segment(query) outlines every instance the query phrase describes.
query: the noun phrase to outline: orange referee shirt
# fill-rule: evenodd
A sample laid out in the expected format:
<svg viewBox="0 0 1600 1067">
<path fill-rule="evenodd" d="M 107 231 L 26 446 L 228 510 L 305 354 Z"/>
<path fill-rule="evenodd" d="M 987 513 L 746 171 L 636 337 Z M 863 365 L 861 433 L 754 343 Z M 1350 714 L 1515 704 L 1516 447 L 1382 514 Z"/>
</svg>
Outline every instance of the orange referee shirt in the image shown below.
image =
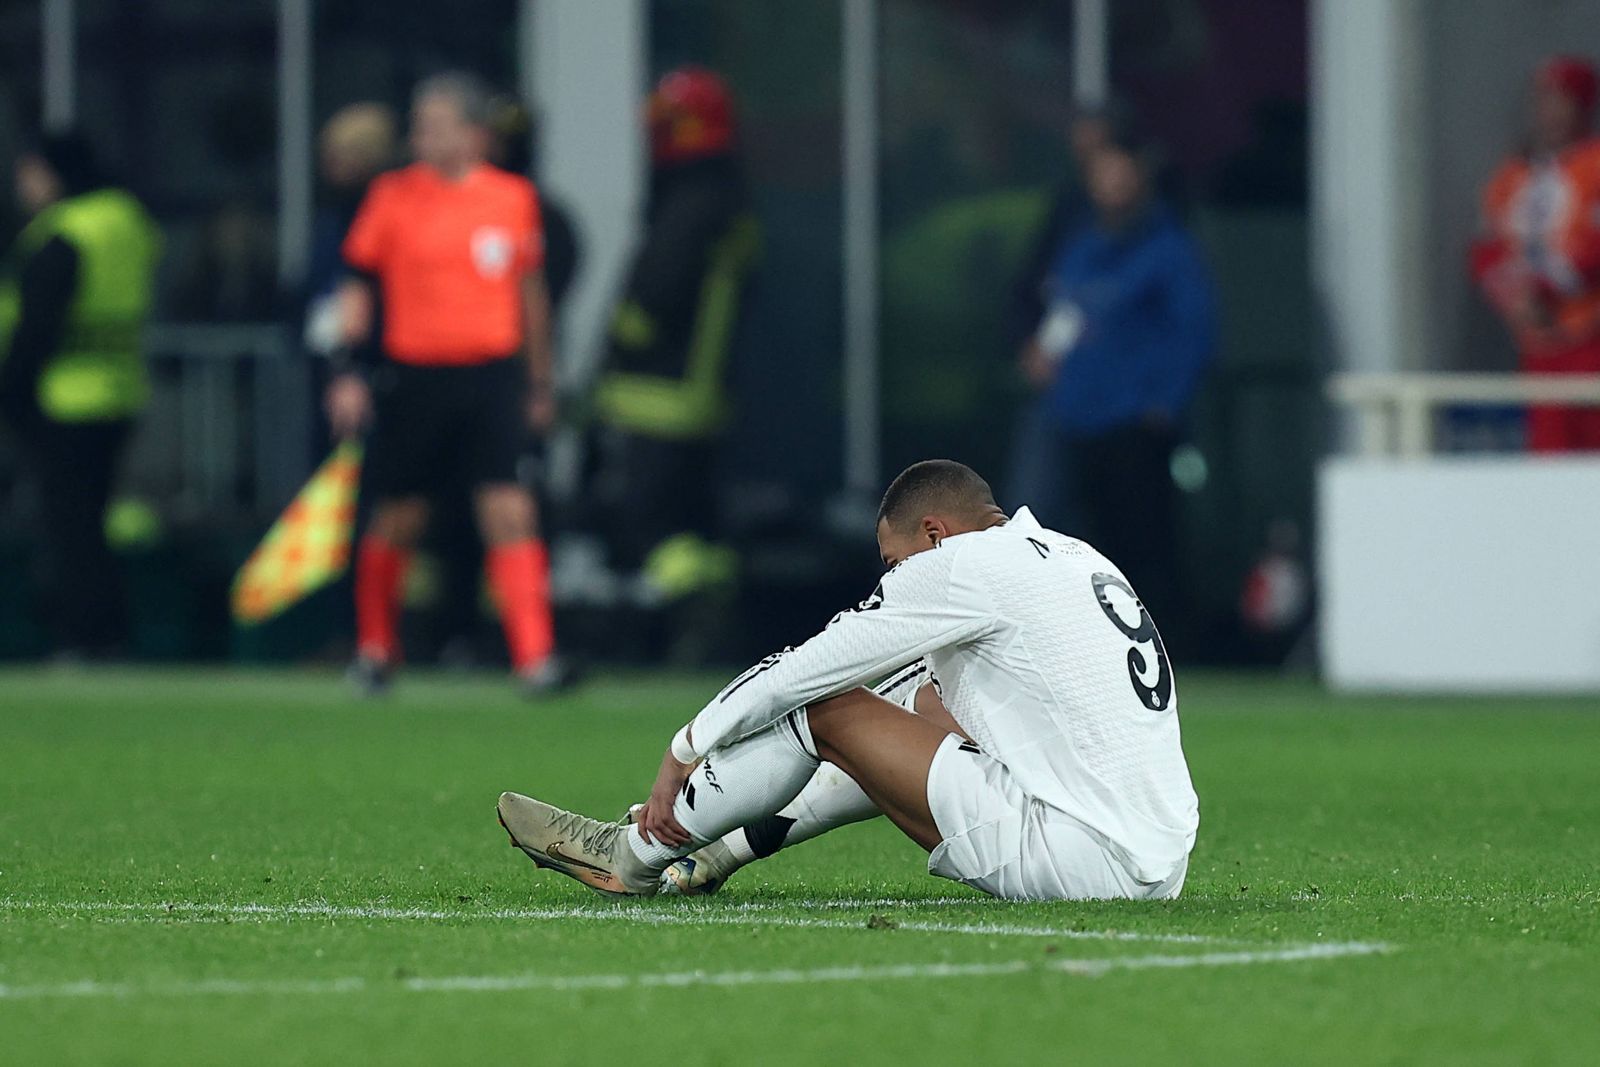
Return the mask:
<svg viewBox="0 0 1600 1067">
<path fill-rule="evenodd" d="M 456 182 L 448 181 L 433 167 L 420 163 L 377 177 L 360 207 L 341 250 L 350 266 L 377 277 L 383 297 L 383 348 L 393 360 L 416 365 L 462 365 L 486 362 L 515 353 L 524 342 L 522 279 L 542 265 L 542 236 L 537 193 L 529 180 L 482 163 Z"/>
</svg>

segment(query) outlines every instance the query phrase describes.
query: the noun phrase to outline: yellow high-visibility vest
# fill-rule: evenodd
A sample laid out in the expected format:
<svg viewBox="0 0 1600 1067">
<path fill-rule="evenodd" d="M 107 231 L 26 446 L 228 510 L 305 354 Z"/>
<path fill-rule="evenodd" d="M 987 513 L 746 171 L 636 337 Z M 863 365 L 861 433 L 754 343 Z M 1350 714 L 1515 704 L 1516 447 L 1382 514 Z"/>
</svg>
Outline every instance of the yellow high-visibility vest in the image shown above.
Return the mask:
<svg viewBox="0 0 1600 1067">
<path fill-rule="evenodd" d="M 0 341 L 7 350 L 21 310 L 18 274 L 21 264 L 57 236 L 69 242 L 79 255 L 76 288 L 70 303 L 60 350 L 46 362 L 38 386 L 38 403 L 46 417 L 71 424 L 128 418 L 142 409 L 149 397 L 149 382 L 140 347 L 140 335 L 151 306 L 155 266 L 160 253 L 160 230 L 135 198 L 123 190 L 103 189 L 59 201 L 36 216 L 18 237 L 11 253 L 15 267 L 0 284 Z"/>
<path fill-rule="evenodd" d="M 647 436 L 673 440 L 695 440 L 709 437 L 723 428 L 730 414 L 725 378 L 744 283 L 756 259 L 760 247 L 759 227 L 752 216 L 741 216 L 714 249 L 700 293 L 682 378 L 616 371 L 604 375 L 596 388 L 596 412 L 602 423 Z M 647 343 L 656 326 L 642 307 L 629 301 L 619 308 L 612 323 L 613 336 L 632 340 L 637 347 Z"/>
</svg>

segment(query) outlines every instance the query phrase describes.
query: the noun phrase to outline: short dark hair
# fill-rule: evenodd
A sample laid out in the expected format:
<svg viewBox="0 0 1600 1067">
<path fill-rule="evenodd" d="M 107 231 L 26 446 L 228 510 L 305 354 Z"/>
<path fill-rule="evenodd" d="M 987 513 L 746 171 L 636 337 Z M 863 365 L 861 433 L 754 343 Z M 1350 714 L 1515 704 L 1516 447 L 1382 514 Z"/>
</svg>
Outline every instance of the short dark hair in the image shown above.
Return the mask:
<svg viewBox="0 0 1600 1067">
<path fill-rule="evenodd" d="M 475 75 L 462 71 L 446 71 L 426 78 L 417 84 L 413 93 L 413 102 L 419 102 L 425 98 L 437 95 L 449 96 L 454 100 L 463 119 L 472 126 L 487 129 L 491 127 L 495 116 L 495 99 L 485 83 Z"/>
<path fill-rule="evenodd" d="M 988 483 L 970 467 L 952 460 L 935 459 L 918 462 L 907 468 L 891 482 L 882 499 L 878 512 L 878 522 L 888 524 L 891 529 L 903 531 L 913 522 L 930 513 L 939 512 L 975 517 L 984 510 L 996 506 L 992 490 Z"/>
</svg>

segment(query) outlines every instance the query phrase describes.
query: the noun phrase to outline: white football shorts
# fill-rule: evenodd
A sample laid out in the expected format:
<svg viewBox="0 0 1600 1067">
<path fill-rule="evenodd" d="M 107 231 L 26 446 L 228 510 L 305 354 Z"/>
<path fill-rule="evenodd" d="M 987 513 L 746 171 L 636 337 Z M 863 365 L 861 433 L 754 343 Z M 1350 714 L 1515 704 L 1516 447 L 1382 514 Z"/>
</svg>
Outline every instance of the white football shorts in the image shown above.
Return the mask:
<svg viewBox="0 0 1600 1067">
<path fill-rule="evenodd" d="M 1095 832 L 1057 809 L 1027 795 L 1004 766 L 955 733 L 942 742 L 930 766 L 927 790 L 930 808 L 942 840 L 929 857 L 929 873 L 960 882 L 1000 898 L 1017 900 L 1172 899 L 1179 896 L 1187 870 L 1186 860 L 1171 877 L 1161 883 L 1143 883 L 1134 878 Z"/>
</svg>

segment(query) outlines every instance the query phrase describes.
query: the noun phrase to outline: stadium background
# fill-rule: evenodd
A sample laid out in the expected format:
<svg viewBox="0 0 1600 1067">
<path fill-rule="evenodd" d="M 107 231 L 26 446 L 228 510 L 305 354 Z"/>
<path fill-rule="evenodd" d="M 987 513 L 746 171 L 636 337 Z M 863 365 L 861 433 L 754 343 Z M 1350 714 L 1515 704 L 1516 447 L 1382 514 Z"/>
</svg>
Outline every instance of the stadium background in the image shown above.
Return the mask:
<svg viewBox="0 0 1600 1067">
<path fill-rule="evenodd" d="M 1600 1054 L 1592 991 L 1600 984 L 1600 799 L 1593 790 L 1600 683 L 1600 460 L 1523 455 L 1515 353 L 1465 271 L 1481 184 L 1522 133 L 1530 71 L 1556 51 L 1600 56 L 1600 0 L 414 0 L 0 0 L 0 160 L 9 161 L 37 121 L 79 125 L 148 202 L 168 236 L 147 347 L 157 387 L 120 485 L 113 524 L 133 603 L 130 663 L 51 663 L 32 584 L 31 512 L 11 438 L 0 432 L 0 1026 L 16 1062 L 475 1062 L 501 1058 L 794 1062 L 1594 1063 Z M 1177 659 L 1186 752 L 1202 802 L 1202 831 L 1180 901 L 1005 905 L 925 875 L 918 850 L 881 819 L 771 858 L 710 900 L 615 905 L 527 867 L 492 821 L 495 793 L 518 787 L 600 814 L 637 800 L 664 742 L 738 666 L 807 635 L 876 580 L 870 507 L 900 464 L 933 452 L 1003 469 L 1025 394 L 1002 319 L 1011 269 L 1069 159 L 1064 129 L 1075 103 L 1112 96 L 1133 106 L 1166 149 L 1187 222 L 1205 249 L 1221 297 L 1221 349 L 1201 392 L 1182 464 L 1182 566 L 1196 616 Z M 300 351 L 298 289 L 317 190 L 315 134 L 340 105 L 371 98 L 403 110 L 416 79 L 452 66 L 475 71 L 538 108 L 540 182 L 578 221 L 584 264 L 560 326 L 561 375 L 577 394 L 593 371 L 644 191 L 639 103 L 658 73 L 688 61 L 722 71 L 735 91 L 764 254 L 738 341 L 738 418 L 717 466 L 724 536 L 741 554 L 741 581 L 687 671 L 655 639 L 568 601 L 559 622 L 597 669 L 576 690 L 530 706 L 489 658 L 479 673 L 408 669 L 385 704 L 356 699 L 336 673 L 349 649 L 349 588 L 328 588 L 275 623 L 243 629 L 227 615 L 233 573 L 328 449 L 316 416 L 318 363 Z M 1313 574 L 1314 596 L 1263 630 L 1240 603 L 1273 551 Z M 425 582 L 409 617 L 417 660 L 436 658 Z M 574 483 L 570 429 L 547 453 L 552 494 Z M 22 225 L 1 197 L 0 237 Z"/>
<path fill-rule="evenodd" d="M 1308 564 L 1314 550 L 1314 465 L 1340 443 L 1322 389 L 1334 371 L 1510 369 L 1514 356 L 1460 268 L 1475 225 L 1476 188 L 1518 131 L 1527 72 L 1546 53 L 1600 42 L 1588 3 L 1547 2 L 1527 21 L 1496 0 L 1344 6 L 1300 0 L 1129 0 L 1073 3 L 888 1 L 863 7 L 658 0 L 593 6 L 470 0 L 445 20 L 427 4 L 106 2 L 54 0 L 1 6 L 0 153 L 38 118 L 78 124 L 153 208 L 168 237 L 149 349 L 159 388 L 122 481 L 125 558 L 134 592 L 135 657 L 270 660 L 322 655 L 344 622 L 333 594 L 303 609 L 288 626 L 242 634 L 227 625 L 224 592 L 234 568 L 323 453 L 294 301 L 317 195 L 313 138 L 338 106 L 372 98 L 401 108 L 418 77 L 448 67 L 473 70 L 539 109 L 543 185 L 576 213 L 586 258 L 561 329 L 562 376 L 571 387 L 590 381 L 610 300 L 635 231 L 642 169 L 634 108 L 656 72 L 690 61 L 724 72 L 739 99 L 744 157 L 765 239 L 763 262 L 736 345 L 738 417 L 718 474 L 724 528 L 745 554 L 739 618 L 715 658 L 747 659 L 854 594 L 870 565 L 860 506 L 902 464 L 928 454 L 952 454 L 999 478 L 1022 396 L 1007 343 L 1003 310 L 1020 251 L 1067 166 L 1066 127 L 1076 100 L 1124 100 L 1165 148 L 1177 196 L 1215 271 L 1222 309 L 1221 351 L 1192 418 L 1194 451 L 1185 455 L 1182 559 L 1198 620 L 1191 662 L 1279 662 L 1296 634 L 1252 635 L 1239 621 L 1240 590 L 1279 530 Z M 27 583 L 26 499 L 7 454 L 0 453 L 0 578 L 13 590 Z M 0 658 L 37 655 L 45 639 L 19 596 L 4 599 Z M 1503 446 L 1477 413 L 1464 413 L 1466 447 Z"/>
<path fill-rule="evenodd" d="M 692 60 L 723 70 L 739 94 L 748 166 L 766 236 L 765 262 L 739 347 L 741 418 L 729 447 L 723 497 L 748 533 L 790 514 L 820 515 L 847 490 L 869 491 L 901 464 L 925 454 L 955 454 L 991 472 L 1003 467 L 1019 395 L 1000 325 L 1009 273 L 1067 158 L 1062 131 L 1073 107 L 1074 19 L 1070 5 L 885 3 L 872 63 L 877 72 L 881 215 L 871 236 L 882 272 L 870 292 L 882 372 L 875 459 L 848 481 L 843 416 L 845 334 L 842 17 L 837 6 L 677 2 L 620 5 L 586 29 L 582 16 L 513 3 L 473 0 L 449 20 L 421 5 L 388 7 L 336 1 L 314 4 L 75 3 L 72 8 L 74 77 L 71 103 L 41 101 L 49 4 L 5 4 L 1 120 L 12 144 L 38 107 L 66 107 L 153 208 L 169 237 L 150 348 L 159 387 L 120 492 L 153 508 L 160 525 L 124 547 L 135 590 L 133 652 L 144 658 L 273 658 L 307 653 L 295 639 L 229 635 L 223 592 L 242 556 L 321 454 L 289 299 L 304 253 L 314 127 L 341 104 L 372 98 L 402 107 L 416 78 L 445 66 L 476 70 L 500 86 L 583 96 L 586 88 L 541 82 L 540 56 L 566 47 L 541 32 L 637 36 L 603 74 L 622 86 L 591 108 L 641 95 L 650 73 Z M 1214 476 L 1190 501 L 1187 530 L 1208 610 L 1227 620 L 1270 519 L 1310 523 L 1309 470 L 1317 449 L 1317 357 L 1305 254 L 1306 5 L 1280 2 L 1261 20 L 1247 3 L 1119 3 L 1106 31 L 1121 85 L 1174 147 L 1228 305 L 1225 357 L 1206 391 L 1198 438 Z M 576 207 L 590 247 L 561 348 L 568 375 L 580 379 L 597 343 L 600 311 L 631 233 L 637 176 L 612 172 L 590 204 L 559 155 L 563 138 L 610 137 L 582 163 L 624 172 L 639 160 L 612 132 L 619 117 L 555 114 L 544 104 L 551 191 Z M 837 537 L 859 558 L 864 532 L 812 521 L 814 540 L 767 561 L 769 572 L 825 569 L 830 583 L 816 599 L 779 577 L 744 601 L 789 617 L 749 629 L 754 643 L 725 650 L 731 661 L 854 593 L 862 568 L 830 566 Z M 27 549 L 15 467 L 0 457 L 0 574 L 10 589 L 25 581 Z M 36 653 L 43 637 L 10 596 L 0 656 Z M 1250 159 L 1285 176 L 1261 196 L 1249 191 Z M 1182 110 L 1162 101 L 1204 98 Z M 310 54 L 284 53 L 299 38 Z M 1206 656 L 1238 655 L 1224 643 Z"/>
</svg>

